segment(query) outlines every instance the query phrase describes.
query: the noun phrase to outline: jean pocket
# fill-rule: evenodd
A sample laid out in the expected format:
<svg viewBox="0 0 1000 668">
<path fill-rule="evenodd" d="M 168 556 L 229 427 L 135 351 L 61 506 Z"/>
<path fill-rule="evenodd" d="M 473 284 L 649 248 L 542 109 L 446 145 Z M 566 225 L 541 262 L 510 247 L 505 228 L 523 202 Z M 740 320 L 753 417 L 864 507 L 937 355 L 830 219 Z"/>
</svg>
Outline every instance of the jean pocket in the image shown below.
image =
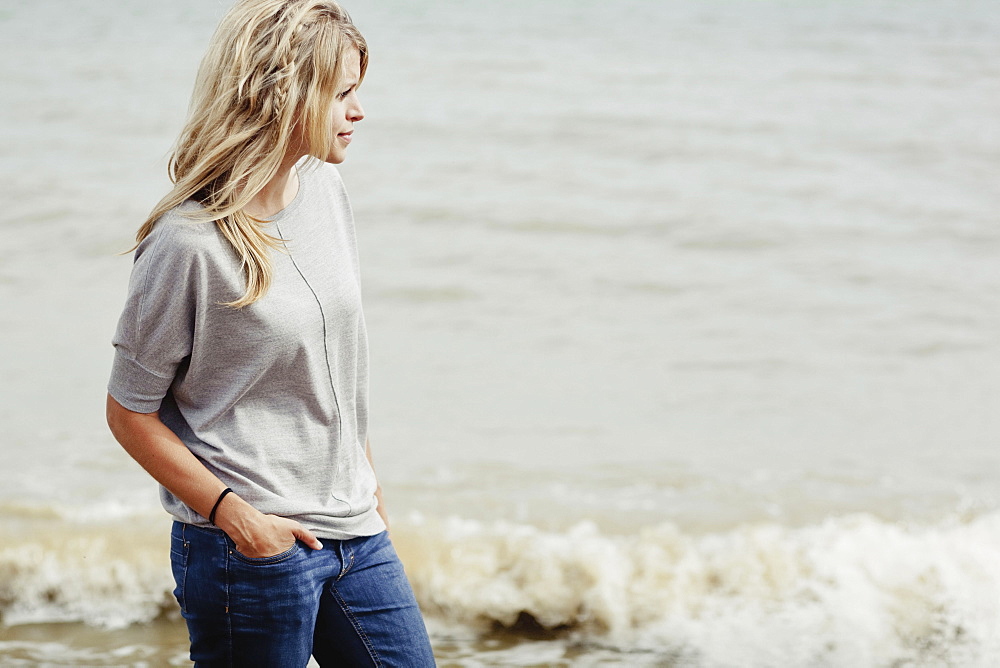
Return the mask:
<svg viewBox="0 0 1000 668">
<path fill-rule="evenodd" d="M 237 550 L 234 542 L 227 537 L 227 541 L 230 547 L 230 552 L 235 559 L 243 563 L 256 566 L 264 566 L 276 564 L 283 562 L 294 556 L 301 548 L 298 540 L 288 549 L 280 553 L 269 556 L 256 558 L 246 556 Z"/>
</svg>

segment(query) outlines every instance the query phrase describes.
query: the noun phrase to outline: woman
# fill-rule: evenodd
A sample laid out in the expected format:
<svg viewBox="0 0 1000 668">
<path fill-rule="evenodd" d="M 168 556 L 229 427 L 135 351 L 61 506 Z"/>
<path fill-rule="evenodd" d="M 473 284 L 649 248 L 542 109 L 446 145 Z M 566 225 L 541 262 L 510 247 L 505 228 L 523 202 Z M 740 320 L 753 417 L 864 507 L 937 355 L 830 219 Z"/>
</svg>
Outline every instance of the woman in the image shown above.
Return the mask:
<svg viewBox="0 0 1000 668">
<path fill-rule="evenodd" d="M 189 629 L 192 659 L 200 666 L 305 666 L 311 654 L 323 665 L 435 665 L 426 631 L 410 585 L 388 536 L 388 523 L 367 440 L 367 345 L 352 215 L 335 163 L 343 162 L 355 125 L 364 115 L 356 94 L 367 67 L 367 45 L 344 11 L 332 0 L 239 0 L 223 19 L 202 62 L 188 120 L 171 161 L 172 191 L 156 206 L 139 232 L 128 297 L 114 340 L 116 351 L 107 400 L 108 424 L 119 442 L 161 485 L 162 504 L 174 518 L 171 551 L 176 596 Z"/>
</svg>

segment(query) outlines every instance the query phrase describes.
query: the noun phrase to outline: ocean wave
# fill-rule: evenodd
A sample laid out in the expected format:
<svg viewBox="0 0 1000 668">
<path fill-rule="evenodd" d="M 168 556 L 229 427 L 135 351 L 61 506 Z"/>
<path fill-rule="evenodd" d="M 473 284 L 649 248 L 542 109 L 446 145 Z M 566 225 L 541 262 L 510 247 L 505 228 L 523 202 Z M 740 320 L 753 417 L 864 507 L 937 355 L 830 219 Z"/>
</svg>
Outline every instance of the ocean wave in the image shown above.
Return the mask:
<svg viewBox="0 0 1000 668">
<path fill-rule="evenodd" d="M 812 526 L 793 528 L 771 524 L 747 525 L 725 533 L 692 536 L 667 523 L 624 536 L 605 535 L 584 521 L 564 533 L 543 532 L 530 526 L 501 523 L 490 525 L 456 519 L 441 521 L 415 519 L 398 541 L 405 550 L 407 571 L 427 612 L 479 626 L 538 626 L 580 636 L 599 637 L 621 648 L 669 651 L 681 665 L 730 666 L 881 666 L 886 665 L 989 666 L 1000 664 L 1000 513 L 930 527 L 889 523 L 864 514 L 833 518 Z"/>
<path fill-rule="evenodd" d="M 52 522 L 27 534 L 22 531 L 0 531 L 0 620 L 6 625 L 49 622 L 80 621 L 108 628 L 120 628 L 136 622 L 148 622 L 176 607 L 170 593 L 173 587 L 167 559 L 168 542 L 166 530 L 153 534 L 146 528 L 131 529 L 114 528 L 104 524 L 87 525 Z"/>
<path fill-rule="evenodd" d="M 393 523 L 392 538 L 429 620 L 483 632 L 506 630 L 536 638 L 559 638 L 628 651 L 651 651 L 676 658 L 677 665 L 710 666 L 983 666 L 1000 664 L 1000 512 L 931 526 L 888 522 L 865 514 L 837 517 L 806 527 L 751 523 L 723 533 L 693 534 L 671 524 L 652 525 L 629 535 L 612 535 L 585 521 L 559 533 L 524 524 L 410 516 Z M 115 628 L 175 613 L 167 556 L 166 531 L 112 529 L 78 524 L 43 533 L 6 535 L 0 548 L 0 614 L 5 624 L 75 620 Z"/>
</svg>

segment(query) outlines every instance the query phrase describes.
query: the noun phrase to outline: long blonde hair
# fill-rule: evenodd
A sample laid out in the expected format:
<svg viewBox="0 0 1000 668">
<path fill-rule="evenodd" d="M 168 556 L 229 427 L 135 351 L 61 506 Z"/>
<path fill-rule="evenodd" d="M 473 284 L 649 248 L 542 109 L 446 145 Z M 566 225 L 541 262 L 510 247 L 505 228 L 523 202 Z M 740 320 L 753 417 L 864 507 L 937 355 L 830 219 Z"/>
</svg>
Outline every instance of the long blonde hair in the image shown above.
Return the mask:
<svg viewBox="0 0 1000 668">
<path fill-rule="evenodd" d="M 189 199 L 196 199 L 204 208 L 192 216 L 197 220 L 214 221 L 239 256 L 246 281 L 244 296 L 225 305 L 238 308 L 254 303 L 266 293 L 273 277 L 269 251 L 280 247 L 281 240 L 264 232 L 262 221 L 247 214 L 244 209 L 277 173 L 290 148 L 294 128 L 300 126 L 308 154 L 325 158 L 334 138 L 328 116 L 329 106 L 344 78 L 345 53 L 353 47 L 359 50 L 362 79 L 369 61 L 366 42 L 345 11 L 333 0 L 239 0 L 221 20 L 200 67 L 186 125 L 181 133 L 168 166 L 173 189 L 156 205 L 136 234 L 136 245 L 150 234 L 156 221 L 165 213 Z"/>
</svg>

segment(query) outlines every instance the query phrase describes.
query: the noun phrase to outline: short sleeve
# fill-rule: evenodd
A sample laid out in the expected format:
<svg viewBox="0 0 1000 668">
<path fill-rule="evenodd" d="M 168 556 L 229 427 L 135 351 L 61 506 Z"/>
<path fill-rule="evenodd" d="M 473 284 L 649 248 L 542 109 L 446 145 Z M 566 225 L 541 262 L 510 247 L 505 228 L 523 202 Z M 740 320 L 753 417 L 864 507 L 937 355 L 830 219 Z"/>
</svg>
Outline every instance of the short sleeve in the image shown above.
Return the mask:
<svg viewBox="0 0 1000 668">
<path fill-rule="evenodd" d="M 138 413 L 155 413 L 174 380 L 178 367 L 191 353 L 198 302 L 200 274 L 197 248 L 178 229 L 184 224 L 162 219 L 136 249 L 126 302 L 113 339 L 115 354 L 107 392 L 125 408 Z"/>
</svg>

